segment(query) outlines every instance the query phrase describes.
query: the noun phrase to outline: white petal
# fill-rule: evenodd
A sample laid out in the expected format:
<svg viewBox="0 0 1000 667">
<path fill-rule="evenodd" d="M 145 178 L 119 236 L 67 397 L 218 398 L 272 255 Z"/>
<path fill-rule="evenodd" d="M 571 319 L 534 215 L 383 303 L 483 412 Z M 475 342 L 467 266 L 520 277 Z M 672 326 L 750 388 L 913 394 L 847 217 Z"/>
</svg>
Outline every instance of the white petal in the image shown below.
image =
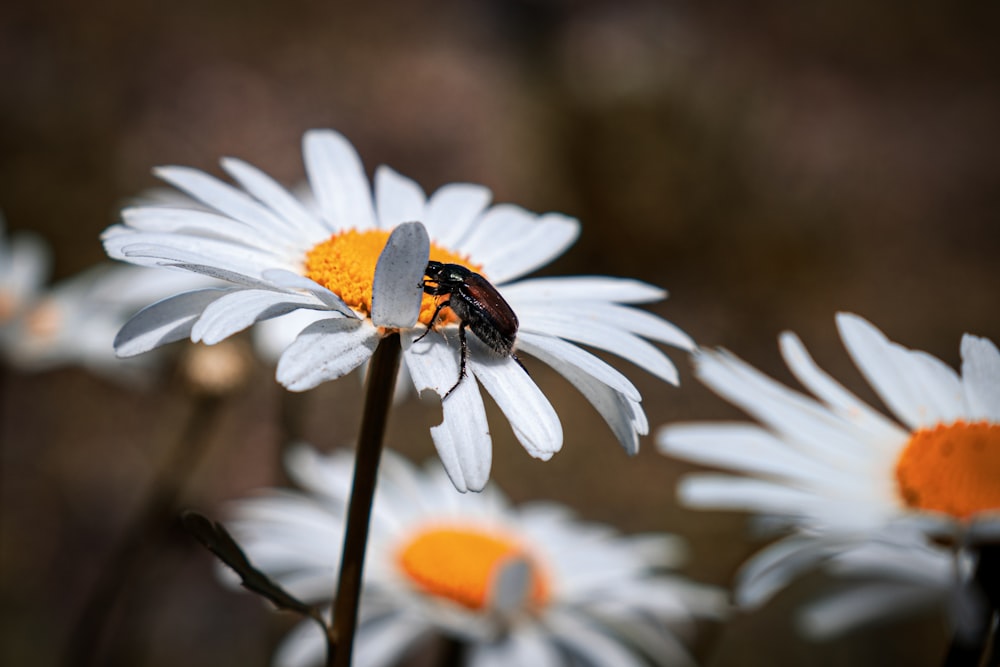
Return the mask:
<svg viewBox="0 0 1000 667">
<path fill-rule="evenodd" d="M 639 436 L 646 433 L 647 422 L 637 399 L 639 393 L 624 377 L 618 374 L 624 385 L 611 373 L 618 373 L 601 360 L 573 345 L 560 340 L 522 332 L 518 338 L 520 348 L 544 361 L 567 379 L 585 396 L 604 418 L 623 447 L 630 455 L 638 452 Z M 606 377 L 615 381 L 617 386 L 622 386 L 627 395 L 603 381 Z M 569 353 L 571 348 L 581 354 Z"/>
<path fill-rule="evenodd" d="M 469 253 L 473 260 L 482 265 L 484 274 L 494 283 L 502 283 L 528 273 L 548 263 L 560 255 L 575 241 L 579 234 L 579 223 L 575 219 L 559 214 L 549 214 L 537 216 L 519 207 L 507 203 L 494 207 L 485 213 L 468 238 L 463 241 L 461 250 Z"/>
<path fill-rule="evenodd" d="M 632 362 L 660 378 L 674 385 L 678 384 L 678 373 L 672 362 L 659 350 L 648 342 L 609 322 L 576 317 L 569 311 L 555 311 L 536 307 L 530 308 L 521 308 L 518 314 L 521 330 L 527 332 L 535 332 L 578 342 L 611 352 Z"/>
<path fill-rule="evenodd" d="M 757 479 L 720 475 L 697 474 L 688 476 L 682 479 L 677 488 L 677 496 L 684 505 L 701 509 L 720 509 L 753 512 L 766 512 L 775 514 L 796 516 L 814 509 L 817 504 L 823 500 L 810 493 L 785 486 L 781 484 Z"/>
<path fill-rule="evenodd" d="M 437 190 L 426 204 L 424 222 L 431 237 L 440 246 L 453 249 L 460 247 L 460 242 L 488 205 L 492 197 L 491 191 L 485 186 L 461 183 L 446 185 Z"/>
<path fill-rule="evenodd" d="M 385 667 L 395 664 L 410 647 L 429 632 L 428 622 L 424 619 L 418 619 L 402 614 L 392 614 L 387 617 L 362 623 L 357 632 L 354 649 L 355 663 L 360 666 L 369 667 Z"/>
<path fill-rule="evenodd" d="M 239 274 L 258 280 L 264 270 L 276 268 L 294 270 L 298 266 L 288 258 L 284 258 L 263 250 L 225 241 L 166 233 L 139 232 L 141 233 L 104 236 L 104 246 L 110 257 L 135 264 L 155 266 L 173 264 L 201 265 Z"/>
<path fill-rule="evenodd" d="M 209 304 L 227 294 L 229 290 L 210 288 L 183 293 L 157 302 L 140 311 L 123 326 L 114 341 L 115 350 L 119 356 L 126 357 L 137 355 L 168 343 L 187 338 L 196 320 Z"/>
<path fill-rule="evenodd" d="M 819 565 L 824 560 L 839 550 L 834 544 L 807 537 L 794 536 L 782 540 L 766 548 L 750 559 L 739 571 L 735 588 L 736 601 L 740 606 L 752 608 L 762 605 L 795 578 Z"/>
<path fill-rule="evenodd" d="M 308 244 L 314 244 L 324 239 L 329 233 L 319 220 L 314 217 L 302 203 L 267 174 L 244 161 L 233 158 L 223 158 L 222 167 L 251 194 L 275 212 L 287 230 L 297 232 Z"/>
<path fill-rule="evenodd" d="M 380 339 L 379 333 L 368 321 L 339 318 L 319 321 L 306 328 L 281 356 L 277 369 L 277 380 L 291 391 L 304 391 L 324 382 L 339 378 L 364 363 L 373 353 Z"/>
<path fill-rule="evenodd" d="M 966 334 L 962 339 L 961 350 L 963 362 L 962 373 L 965 390 L 965 398 L 971 419 L 984 419 L 1000 423 L 1000 352 L 990 340 Z"/>
<path fill-rule="evenodd" d="M 922 607 L 944 604 L 946 597 L 944 591 L 912 585 L 904 586 L 897 583 L 869 582 L 846 591 L 829 595 L 818 601 L 807 604 L 799 613 L 798 622 L 805 635 L 814 640 L 827 640 L 862 626 L 871 626 L 874 622 L 894 616 L 913 613 Z"/>
<path fill-rule="evenodd" d="M 656 437 L 660 452 L 704 465 L 724 468 L 745 473 L 775 476 L 817 484 L 846 477 L 837 469 L 824 465 L 812 457 L 806 456 L 785 444 L 763 429 L 750 424 L 721 422 L 706 424 L 673 424 L 661 430 Z M 857 483 L 852 476 L 847 476 L 845 481 Z"/>
<path fill-rule="evenodd" d="M 273 363 L 277 361 L 285 350 L 307 326 L 321 319 L 327 319 L 331 314 L 327 311 L 305 310 L 300 309 L 281 317 L 261 322 L 252 329 L 253 344 L 258 355 L 268 362 Z"/>
<path fill-rule="evenodd" d="M 300 274 L 283 269 L 268 269 L 262 272 L 262 277 L 275 287 L 288 290 L 303 290 L 313 295 L 330 309 L 349 317 L 357 318 L 357 314 L 338 296 L 325 287 Z"/>
<path fill-rule="evenodd" d="M 511 632 L 498 641 L 492 643 L 478 642 L 470 646 L 470 654 L 468 658 L 468 667 L 512 667 L 516 666 L 545 667 L 564 667 L 564 661 L 547 636 L 541 634 L 534 625 L 523 624 L 514 627 Z"/>
<path fill-rule="evenodd" d="M 331 231 L 354 228 L 360 230 L 370 229 L 377 226 L 369 184 L 361 160 L 353 146 L 341 135 L 331 130 L 310 130 L 303 137 L 303 149 L 307 174 L 320 213 Z"/>
<path fill-rule="evenodd" d="M 523 280 L 503 285 L 503 293 L 509 300 L 528 303 L 536 301 L 548 303 L 587 300 L 621 303 L 644 303 L 662 300 L 667 297 L 667 292 L 660 288 L 635 280 L 622 278 L 598 276 L 583 276 L 579 277 L 548 277 Z"/>
<path fill-rule="evenodd" d="M 515 435 L 531 456 L 545 460 L 561 449 L 563 437 L 562 429 L 557 414 L 543 393 L 519 365 L 510 358 L 498 359 L 470 337 L 469 344 L 469 367 L 496 402 L 509 421 Z"/>
<path fill-rule="evenodd" d="M 20 232 L 12 236 L 10 243 L 9 253 L 4 254 L 0 245 L 0 260 L 5 261 L 7 266 L 0 266 L 0 273 L 17 294 L 29 293 L 44 282 L 50 272 L 51 264 L 51 252 L 42 237 L 36 234 L 25 232 Z"/>
<path fill-rule="evenodd" d="M 512 614 L 525 607 L 532 590 L 534 569 L 531 563 L 527 558 L 519 557 L 511 557 L 502 561 L 494 572 L 491 579 L 487 602 L 488 609 L 492 612 L 504 615 Z"/>
<path fill-rule="evenodd" d="M 641 401 L 641 394 L 625 376 L 601 359 L 577 346 L 561 339 L 528 332 L 519 332 L 517 339 L 517 347 L 553 366 L 550 360 L 558 360 L 567 365 L 575 367 L 634 401 Z"/>
<path fill-rule="evenodd" d="M 280 247 L 288 247 L 287 234 L 282 234 L 280 230 L 262 231 L 237 220 L 210 211 L 185 208 L 147 207 L 131 207 L 121 210 L 122 219 L 128 227 L 139 231 L 177 234 L 190 237 L 229 241 L 267 251 L 276 245 Z"/>
<path fill-rule="evenodd" d="M 871 324 L 856 315 L 838 312 L 836 319 L 842 340 L 863 375 L 882 400 L 907 427 L 914 429 L 932 424 L 933 420 L 928 418 L 928 405 L 915 382 L 913 362 L 908 350 L 889 341 L 885 335 Z"/>
<path fill-rule="evenodd" d="M 373 280 L 372 321 L 375 326 L 394 328 L 409 328 L 415 324 L 419 316 L 423 291 L 422 281 L 429 257 L 430 243 L 425 227 L 419 222 L 408 222 L 399 225 L 393 230 L 378 260 Z"/>
<path fill-rule="evenodd" d="M 492 443 L 481 393 L 474 376 L 470 375 L 464 379 L 442 404 L 443 416 L 442 423 L 431 428 L 432 437 L 440 458 L 454 486 L 460 491 L 480 491 L 488 481 L 492 457 Z M 415 344 L 411 342 L 421 332 L 403 332 L 404 359 L 418 393 L 430 389 L 442 397 L 454 384 L 458 377 L 459 366 L 456 351 L 440 341 L 439 334 L 433 332 Z"/>
<path fill-rule="evenodd" d="M 381 229 L 391 229 L 401 223 L 418 221 L 423 222 L 424 214 L 425 194 L 418 184 L 387 166 L 383 165 L 376 168 L 374 182 L 378 224 Z"/>
<path fill-rule="evenodd" d="M 271 233 L 285 226 L 280 218 L 245 193 L 204 172 L 193 168 L 172 166 L 155 168 L 154 172 L 157 176 L 189 194 L 197 200 L 234 219 L 246 223 L 262 233 Z"/>
<path fill-rule="evenodd" d="M 191 341 L 213 345 L 246 328 L 258 321 L 280 316 L 301 308 L 325 309 L 318 300 L 310 296 L 265 290 L 239 290 L 230 293 L 214 301 L 206 307 L 202 315 L 191 331 Z"/>
<path fill-rule="evenodd" d="M 644 662 L 619 642 L 607 635 L 586 618 L 564 610 L 550 612 L 547 623 L 560 643 L 564 645 L 571 653 L 579 657 L 582 665 L 590 667 L 602 667 L 610 665 L 617 667 L 644 667 Z"/>
<path fill-rule="evenodd" d="M 582 327 L 594 322 L 605 323 L 645 338 L 664 343 L 689 351 L 693 350 L 695 346 L 693 340 L 675 325 L 653 313 L 635 308 L 602 301 L 574 301 L 569 303 L 559 302 L 544 304 L 536 302 L 530 304 L 524 309 L 530 312 L 545 310 L 555 317 L 561 316 L 575 321 Z M 511 302 L 512 307 L 521 305 L 516 302 Z"/>
<path fill-rule="evenodd" d="M 696 376 L 707 386 L 724 398 L 747 412 L 797 446 L 807 450 L 809 455 L 846 469 L 871 468 L 873 448 L 883 447 L 879 454 L 884 459 L 896 455 L 898 447 L 906 439 L 881 442 L 872 439 L 852 424 L 843 420 L 809 397 L 793 391 L 728 353 L 701 351 L 694 356 Z"/>
<path fill-rule="evenodd" d="M 836 411 L 841 418 L 855 423 L 867 431 L 871 432 L 876 439 L 893 439 L 905 436 L 899 426 L 863 402 L 818 367 L 806 350 L 800 339 L 794 333 L 784 332 L 779 339 L 782 354 L 790 370 L 801 383 L 815 395 Z"/>
</svg>

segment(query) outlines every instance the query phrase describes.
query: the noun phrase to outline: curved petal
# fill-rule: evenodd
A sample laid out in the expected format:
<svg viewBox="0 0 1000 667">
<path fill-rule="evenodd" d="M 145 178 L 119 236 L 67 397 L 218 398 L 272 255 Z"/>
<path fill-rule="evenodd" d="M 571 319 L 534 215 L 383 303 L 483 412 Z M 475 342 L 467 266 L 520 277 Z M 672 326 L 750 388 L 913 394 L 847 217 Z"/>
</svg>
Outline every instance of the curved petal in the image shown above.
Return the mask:
<svg viewBox="0 0 1000 667">
<path fill-rule="evenodd" d="M 472 184 L 459 183 L 445 185 L 438 189 L 426 203 L 424 222 L 432 239 L 441 246 L 452 249 L 459 247 L 463 239 L 493 198 L 491 191 L 484 186 Z"/>
<path fill-rule="evenodd" d="M 118 356 L 125 357 L 137 355 L 168 343 L 183 339 L 188 337 L 197 319 L 207 306 L 216 300 L 231 292 L 226 289 L 208 288 L 184 293 L 161 300 L 141 310 L 124 325 L 114 340 L 114 347 Z"/>
<path fill-rule="evenodd" d="M 536 307 L 528 309 L 522 308 L 518 314 L 521 331 L 538 333 L 574 341 L 611 352 L 631 362 L 670 383 L 676 385 L 679 381 L 677 370 L 668 357 L 650 343 L 612 323 L 601 321 L 582 321 L 564 312 L 554 312 L 541 308 Z"/>
<path fill-rule="evenodd" d="M 870 433 L 878 440 L 899 438 L 901 431 L 899 426 L 866 404 L 817 366 L 798 336 L 790 332 L 783 332 L 778 340 L 782 355 L 791 372 L 808 390 L 834 410 L 841 418 L 854 423 Z"/>
<path fill-rule="evenodd" d="M 488 480 L 492 459 L 492 443 L 481 393 L 474 375 L 464 379 L 442 404 L 443 418 L 442 423 L 431 428 L 432 437 L 440 458 L 455 487 L 460 491 L 481 491 Z M 412 342 L 421 332 L 405 332 L 403 336 L 404 359 L 418 393 L 429 389 L 442 396 L 453 386 L 458 375 L 459 367 L 456 351 L 440 341 L 436 332 L 432 332 L 419 342 Z"/>
<path fill-rule="evenodd" d="M 240 190 L 202 171 L 193 168 L 176 166 L 154 168 L 154 174 L 208 206 L 234 219 L 245 223 L 261 233 L 268 234 L 285 227 L 283 221 L 271 211 Z"/>
<path fill-rule="evenodd" d="M 360 157 L 351 143 L 340 134 L 331 130 L 311 130 L 305 133 L 303 140 L 303 152 L 309 182 L 316 199 L 318 211 L 330 230 L 335 231 L 352 228 L 360 230 L 369 229 L 377 226 L 370 188 Z"/>
<path fill-rule="evenodd" d="M 884 334 L 871 324 L 859 316 L 847 313 L 837 313 L 836 322 L 844 344 L 859 370 L 881 399 L 906 426 L 913 429 L 926 425 L 924 411 L 926 407 L 915 390 L 908 351 L 900 345 L 890 342 Z"/>
<path fill-rule="evenodd" d="M 425 226 L 419 222 L 408 222 L 399 225 L 393 230 L 378 260 L 374 275 L 371 320 L 376 327 L 407 328 L 414 326 L 419 316 L 423 291 L 422 281 L 429 257 L 430 243 Z"/>
<path fill-rule="evenodd" d="M 380 339 L 378 331 L 366 320 L 338 318 L 319 321 L 307 327 L 285 351 L 279 359 L 276 376 L 279 382 L 292 391 L 302 391 L 310 389 L 324 382 L 336 379 L 355 369 L 371 357 Z"/>
<path fill-rule="evenodd" d="M 207 306 L 191 331 L 191 341 L 213 345 L 246 328 L 258 321 L 280 316 L 301 308 L 320 310 L 326 310 L 323 304 L 310 295 L 298 295 L 266 290 L 239 290 L 230 293 L 214 301 Z"/>
<path fill-rule="evenodd" d="M 467 252 L 475 261 L 483 266 L 483 274 L 496 283 L 502 283 L 528 273 L 548 263 L 560 255 L 575 241 L 579 234 L 579 223 L 575 219 L 559 214 L 547 214 L 540 217 L 520 207 L 508 204 L 503 204 L 494 207 L 485 213 L 467 238 L 463 240 L 461 250 Z"/>
<path fill-rule="evenodd" d="M 546 339 L 540 336 L 522 334 L 519 338 L 521 348 L 545 362 L 562 375 L 578 389 L 598 411 L 608 424 L 615 436 L 629 454 L 637 453 L 639 446 L 639 436 L 647 433 L 648 425 L 638 399 L 638 392 L 622 375 L 628 395 L 607 384 L 602 378 L 592 373 L 591 369 L 601 370 L 600 364 L 617 373 L 602 361 L 577 347 L 558 339 Z M 570 347 L 587 356 L 570 360 L 565 354 Z M 599 365 L 586 365 L 576 362 L 586 361 L 588 357 Z M 553 353 L 560 346 L 551 342 L 558 341 L 565 348 Z"/>
<path fill-rule="evenodd" d="M 561 339 L 529 332 L 520 332 L 517 338 L 517 347 L 551 365 L 551 360 L 556 360 L 562 363 L 576 368 L 634 401 L 641 401 L 641 396 L 638 390 L 624 375 L 598 357 L 575 345 Z"/>
<path fill-rule="evenodd" d="M 286 189 L 264 172 L 241 160 L 233 158 L 222 158 L 222 167 L 250 194 L 274 211 L 286 230 L 300 233 L 308 243 L 313 244 L 324 239 L 329 233 L 319 220 L 314 217 L 303 204 Z"/>
<path fill-rule="evenodd" d="M 509 421 L 517 439 L 533 457 L 547 460 L 561 448 L 563 439 L 562 429 L 557 414 L 545 396 L 524 370 L 511 358 L 498 359 L 488 351 L 475 339 L 470 336 L 469 345 L 469 367 L 496 402 Z"/>
<path fill-rule="evenodd" d="M 536 301 L 547 303 L 586 300 L 601 302 L 628 303 L 644 303 L 662 300 L 667 297 L 667 292 L 660 288 L 640 281 L 622 278 L 599 276 L 582 276 L 578 277 L 548 277 L 523 280 L 503 285 L 503 293 L 508 300 L 529 303 Z"/>
<path fill-rule="evenodd" d="M 168 233 L 197 238 L 207 238 L 230 241 L 269 252 L 273 247 L 290 247 L 287 241 L 288 236 L 279 230 L 274 232 L 260 231 L 238 220 L 211 211 L 186 208 L 172 208 L 160 206 L 142 206 L 123 209 L 121 213 L 122 219 L 129 229 L 144 232 Z"/>
<path fill-rule="evenodd" d="M 737 604 L 744 607 L 753 608 L 764 604 L 775 594 L 790 583 L 793 579 L 814 568 L 822 562 L 847 546 L 807 537 L 793 536 L 782 540 L 766 548 L 751 558 L 739 571 L 735 588 L 735 595 Z"/>
<path fill-rule="evenodd" d="M 391 229 L 401 223 L 418 221 L 422 223 L 424 216 L 424 206 L 426 199 L 424 192 L 416 182 L 404 176 L 387 166 L 381 165 L 375 171 L 374 185 L 378 226 L 383 229 Z"/>
</svg>

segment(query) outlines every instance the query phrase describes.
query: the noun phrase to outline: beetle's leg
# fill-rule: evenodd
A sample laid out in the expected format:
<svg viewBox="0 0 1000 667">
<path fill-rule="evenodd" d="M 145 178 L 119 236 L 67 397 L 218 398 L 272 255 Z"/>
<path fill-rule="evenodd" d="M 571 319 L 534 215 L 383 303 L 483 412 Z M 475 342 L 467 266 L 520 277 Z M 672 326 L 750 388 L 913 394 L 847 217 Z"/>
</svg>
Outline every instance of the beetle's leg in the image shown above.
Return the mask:
<svg viewBox="0 0 1000 667">
<path fill-rule="evenodd" d="M 447 287 L 443 286 L 439 283 L 435 284 L 429 284 L 435 282 L 433 281 L 423 280 L 418 286 L 422 288 L 425 294 L 434 296 L 438 296 L 451 293 L 451 290 Z"/>
<path fill-rule="evenodd" d="M 467 342 L 465 330 L 466 326 L 466 322 L 462 321 L 459 328 L 460 350 L 460 370 L 458 379 L 454 385 L 450 388 L 442 398 L 442 402 L 445 399 L 457 388 L 464 378 L 466 373 L 467 349 Z"/>
<path fill-rule="evenodd" d="M 423 338 L 431 331 L 436 320 L 441 310 L 449 305 L 449 301 L 445 301 L 438 304 L 427 326 L 427 329 L 418 338 L 414 339 L 413 344 L 419 341 Z"/>
</svg>

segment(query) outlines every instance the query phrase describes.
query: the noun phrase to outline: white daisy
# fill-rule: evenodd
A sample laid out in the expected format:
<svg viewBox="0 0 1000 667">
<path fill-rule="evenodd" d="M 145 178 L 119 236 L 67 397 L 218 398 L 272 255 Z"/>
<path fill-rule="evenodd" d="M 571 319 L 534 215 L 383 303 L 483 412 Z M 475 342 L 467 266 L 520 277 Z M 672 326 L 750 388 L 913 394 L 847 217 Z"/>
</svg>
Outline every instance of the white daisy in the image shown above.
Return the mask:
<svg viewBox="0 0 1000 667">
<path fill-rule="evenodd" d="M 656 570 L 677 564 L 683 550 L 675 537 L 659 535 L 625 538 L 606 527 L 579 523 L 562 507 L 544 503 L 514 509 L 494 486 L 475 496 L 460 496 L 438 466 L 421 471 L 389 452 L 382 465 L 374 504 L 359 627 L 353 654 L 358 667 L 391 665 L 436 636 L 455 640 L 465 646 L 465 665 L 530 665 L 541 667 L 600 665 L 632 666 L 693 664 L 678 634 L 689 630 L 697 618 L 718 617 L 724 605 L 722 592 Z M 288 454 L 289 473 L 305 492 L 271 491 L 236 503 L 229 528 L 252 562 L 297 597 L 311 603 L 326 603 L 332 595 L 340 553 L 353 464 L 351 454 L 321 455 L 302 445 Z M 304 621 L 279 647 L 273 663 L 291 667 L 323 664 L 325 638 L 316 624 Z"/>
<path fill-rule="evenodd" d="M 0 331 L 35 299 L 48 277 L 51 258 L 49 248 L 41 238 L 29 232 L 20 232 L 7 239 L 4 216 L 0 215 Z"/>
<path fill-rule="evenodd" d="M 212 344 L 259 321 L 304 309 L 327 316 L 306 327 L 280 358 L 276 377 L 288 388 L 299 392 L 346 374 L 366 362 L 383 336 L 400 331 L 405 365 L 417 390 L 445 395 L 459 377 L 458 321 L 448 308 L 433 333 L 417 341 L 426 329 L 437 302 L 418 288 L 428 259 L 463 265 L 493 282 L 520 320 L 516 349 L 546 362 L 573 383 L 599 411 L 628 452 L 634 452 L 648 427 L 638 391 L 620 372 L 567 340 L 610 351 L 675 384 L 678 374 L 668 358 L 644 338 L 691 350 L 692 341 L 672 324 L 626 305 L 663 299 L 663 290 L 631 280 L 599 277 L 553 278 L 511 282 L 556 258 L 578 237 L 579 222 L 560 214 L 535 215 L 513 205 L 490 206 L 490 190 L 473 184 L 447 184 L 428 198 L 417 184 L 384 166 L 375 171 L 374 196 L 357 152 L 341 135 L 331 131 L 310 131 L 304 137 L 304 161 L 315 204 L 304 203 L 263 173 L 240 160 L 225 158 L 221 165 L 242 190 L 193 169 L 166 166 L 156 173 L 209 210 L 163 205 L 136 206 L 123 210 L 123 223 L 106 230 L 103 241 L 110 256 L 139 264 L 177 267 L 230 281 L 230 288 L 187 292 L 153 305 L 125 327 L 118 338 L 118 354 L 133 355 L 184 337 Z M 481 489 L 490 475 L 491 441 L 479 385 L 483 386 L 506 415 L 517 438 L 531 455 L 546 460 L 562 447 L 562 428 L 548 400 L 513 358 L 499 356 L 470 335 L 467 376 L 442 403 L 443 422 L 431 430 L 439 454 L 457 489 Z"/>
<path fill-rule="evenodd" d="M 153 367 L 152 360 L 120 359 L 115 355 L 113 341 L 120 328 L 146 304 L 178 292 L 217 282 L 198 275 L 110 263 L 93 267 L 47 288 L 34 290 L 31 301 L 0 332 L 0 348 L 7 362 L 21 370 L 37 372 L 68 365 L 78 365 L 108 378 L 128 381 L 145 380 Z"/>
<path fill-rule="evenodd" d="M 681 481 L 679 496 L 685 504 L 700 508 L 743 510 L 781 519 L 797 531 L 764 551 L 742 568 L 737 599 L 748 605 L 760 604 L 797 574 L 826 560 L 840 573 L 856 572 L 906 580 L 897 590 L 941 596 L 962 589 L 971 571 L 970 555 L 960 547 L 1000 536 L 1000 353 L 991 341 L 966 334 L 963 338 L 961 376 L 935 357 L 891 343 L 878 329 L 856 315 L 839 314 L 836 321 L 844 344 L 862 374 L 896 418 L 892 420 L 860 400 L 814 364 L 798 337 L 788 332 L 780 337 L 781 352 L 792 373 L 816 398 L 798 393 L 772 380 L 727 352 L 699 351 L 695 356 L 696 375 L 710 388 L 757 419 L 761 425 L 741 423 L 676 424 L 658 432 L 658 445 L 666 454 L 743 474 L 694 474 Z M 846 596 L 824 608 L 828 614 L 845 609 L 862 598 Z M 883 597 L 880 610 L 907 597 Z M 941 546 L 939 538 L 947 538 L 952 547 Z M 882 553 L 880 560 L 860 555 Z"/>
</svg>

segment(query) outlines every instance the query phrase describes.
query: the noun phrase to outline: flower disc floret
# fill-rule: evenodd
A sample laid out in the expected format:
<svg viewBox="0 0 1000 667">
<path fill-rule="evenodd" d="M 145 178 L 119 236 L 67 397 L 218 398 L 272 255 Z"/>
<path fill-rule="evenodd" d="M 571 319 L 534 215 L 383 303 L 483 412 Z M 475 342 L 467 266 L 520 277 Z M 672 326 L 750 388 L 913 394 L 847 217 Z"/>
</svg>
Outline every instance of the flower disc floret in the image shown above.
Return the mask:
<svg viewBox="0 0 1000 667">
<path fill-rule="evenodd" d="M 495 578 L 506 563 L 515 558 L 524 558 L 534 565 L 534 561 L 517 541 L 506 535 L 469 526 L 435 526 L 417 533 L 403 544 L 398 553 L 399 566 L 423 592 L 452 601 L 472 610 L 482 610 L 487 606 Z M 541 607 L 547 602 L 549 586 L 537 566 L 531 568 L 532 578 L 530 598 L 532 606 Z"/>
<path fill-rule="evenodd" d="M 940 424 L 933 428 L 922 429 L 915 431 L 899 457 L 896 468 L 896 476 L 901 496 L 908 506 L 918 509 L 947 513 L 959 519 L 967 519 L 979 512 L 1000 509 L 1000 425 L 983 421 L 970 423 L 960 420 L 950 424 Z"/>
<path fill-rule="evenodd" d="M 390 231 L 381 229 L 359 230 L 352 229 L 336 233 L 307 252 L 305 263 L 305 276 L 338 295 L 346 304 L 359 313 L 370 316 L 372 309 L 373 279 L 377 263 L 390 235 Z M 481 271 L 481 267 L 469 261 L 467 257 L 432 243 L 430 259 L 444 263 L 460 264 L 476 272 Z M 419 321 L 428 325 L 436 306 L 434 297 L 425 294 L 422 300 Z M 454 316 L 448 309 L 441 313 L 441 321 L 454 321 Z"/>
</svg>

